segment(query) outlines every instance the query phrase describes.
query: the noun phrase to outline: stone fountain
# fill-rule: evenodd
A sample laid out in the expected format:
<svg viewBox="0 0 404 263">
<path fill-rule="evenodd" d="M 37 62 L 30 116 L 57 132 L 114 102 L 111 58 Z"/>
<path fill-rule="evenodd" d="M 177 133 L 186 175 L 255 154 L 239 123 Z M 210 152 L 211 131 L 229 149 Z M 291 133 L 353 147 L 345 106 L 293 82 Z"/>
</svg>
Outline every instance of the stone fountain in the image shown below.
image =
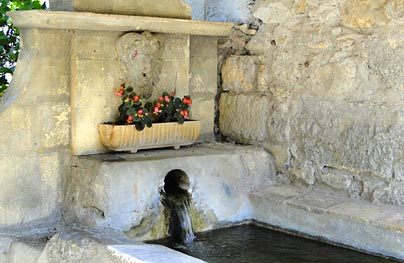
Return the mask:
<svg viewBox="0 0 404 263">
<path fill-rule="evenodd" d="M 160 198 L 166 176 L 173 170 L 181 170 L 189 183 L 186 189 L 192 197 L 190 208 L 195 231 L 202 231 L 249 219 L 252 213 L 247 194 L 262 185 L 270 184 L 275 174 L 271 157 L 265 150 L 252 147 L 227 146 L 214 143 L 215 98 L 217 94 L 217 37 L 228 36 L 234 24 L 191 20 L 191 8 L 180 0 L 162 1 L 50 1 L 51 11 L 22 11 L 9 14 L 15 24 L 21 31 L 21 51 L 18 63 L 9 91 L 0 100 L 0 119 L 3 126 L 1 139 L 0 159 L 2 171 L 0 195 L 0 239 L 2 259 L 18 262 L 25 256 L 31 258 L 39 257 L 40 262 L 59 262 L 62 258 L 61 251 L 71 251 L 71 261 L 83 257 L 89 262 L 101 260 L 90 253 L 109 254 L 104 258 L 114 258 L 137 257 L 148 247 L 137 241 L 167 236 L 167 224 Z M 175 90 L 178 96 L 189 94 L 193 97 L 192 118 L 201 120 L 201 136 L 197 146 L 179 150 L 161 150 L 147 151 L 136 154 L 112 154 L 100 143 L 97 124 L 114 119 L 119 101 L 113 97 L 113 89 L 123 82 L 135 84 L 138 91 L 148 96 L 159 93 L 163 90 Z M 26 240 L 45 240 L 54 236 L 44 249 L 44 243 L 34 244 Z M 86 245 L 78 250 L 72 244 L 86 240 Z M 172 253 L 160 248 L 152 248 L 165 255 Z"/>
</svg>

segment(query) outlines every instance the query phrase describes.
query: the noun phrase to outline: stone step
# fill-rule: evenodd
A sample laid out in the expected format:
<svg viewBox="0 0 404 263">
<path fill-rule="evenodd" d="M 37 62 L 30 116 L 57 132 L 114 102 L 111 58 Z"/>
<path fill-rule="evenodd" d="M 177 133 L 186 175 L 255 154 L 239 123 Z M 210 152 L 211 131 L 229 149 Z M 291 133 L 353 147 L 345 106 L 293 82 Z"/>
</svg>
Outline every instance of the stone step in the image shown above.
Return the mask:
<svg viewBox="0 0 404 263">
<path fill-rule="evenodd" d="M 250 199 L 254 209 L 254 220 L 287 230 L 297 231 L 306 235 L 350 247 L 403 260 L 404 256 L 404 210 L 398 207 L 388 205 L 376 204 L 361 200 L 355 200 L 328 192 L 317 190 L 309 190 L 287 185 L 273 185 L 258 190 L 250 194 Z"/>
<path fill-rule="evenodd" d="M 144 262 L 153 263 L 170 263 L 174 262 L 179 263 L 203 263 L 203 261 L 181 253 L 160 245 L 152 245 L 126 238 L 118 233 L 106 230 L 70 229 L 55 235 L 48 242 L 43 252 L 36 263 L 58 263 L 62 262 L 67 263 L 79 262 L 92 263 L 126 263 L 133 262 L 140 263 Z"/>
</svg>

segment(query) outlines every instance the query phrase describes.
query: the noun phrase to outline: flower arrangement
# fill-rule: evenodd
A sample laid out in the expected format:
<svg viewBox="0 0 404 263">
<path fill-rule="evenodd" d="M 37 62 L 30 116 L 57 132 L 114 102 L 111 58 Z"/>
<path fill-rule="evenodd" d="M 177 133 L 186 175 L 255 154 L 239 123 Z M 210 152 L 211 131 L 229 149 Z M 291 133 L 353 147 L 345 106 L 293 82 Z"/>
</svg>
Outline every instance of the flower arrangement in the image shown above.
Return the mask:
<svg viewBox="0 0 404 263">
<path fill-rule="evenodd" d="M 121 105 L 118 108 L 119 116 L 115 122 L 115 125 L 135 125 L 136 129 L 140 131 L 147 127 L 152 127 L 152 123 L 171 122 L 176 122 L 183 124 L 189 116 L 189 108 L 192 103 L 190 96 L 184 96 L 184 98 L 175 97 L 175 93 L 173 91 L 169 93 L 165 92 L 153 101 L 147 101 L 144 103 L 140 95 L 136 94 L 132 87 L 122 84 L 119 88 L 115 88 L 114 92 L 116 96 L 120 97 L 122 101 Z"/>
</svg>

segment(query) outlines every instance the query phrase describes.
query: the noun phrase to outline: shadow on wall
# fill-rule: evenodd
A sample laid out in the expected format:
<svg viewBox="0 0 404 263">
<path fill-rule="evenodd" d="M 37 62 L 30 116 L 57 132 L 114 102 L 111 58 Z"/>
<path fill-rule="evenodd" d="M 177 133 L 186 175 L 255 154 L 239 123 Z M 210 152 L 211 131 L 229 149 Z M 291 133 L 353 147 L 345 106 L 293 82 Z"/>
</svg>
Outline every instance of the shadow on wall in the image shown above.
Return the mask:
<svg viewBox="0 0 404 263">
<path fill-rule="evenodd" d="M 192 6 L 192 19 L 197 20 L 204 20 L 226 22 L 244 23 L 248 23 L 251 17 L 251 13 L 249 8 L 251 4 L 255 2 L 254 0 L 186 0 L 184 1 Z"/>
</svg>

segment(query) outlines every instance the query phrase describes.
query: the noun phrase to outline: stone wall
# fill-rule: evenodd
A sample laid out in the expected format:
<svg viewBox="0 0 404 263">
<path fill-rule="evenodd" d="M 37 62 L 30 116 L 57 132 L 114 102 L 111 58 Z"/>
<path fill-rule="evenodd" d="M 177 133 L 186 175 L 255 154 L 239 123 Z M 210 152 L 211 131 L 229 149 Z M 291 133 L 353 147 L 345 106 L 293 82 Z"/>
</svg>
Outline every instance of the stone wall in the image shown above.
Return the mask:
<svg viewBox="0 0 404 263">
<path fill-rule="evenodd" d="M 261 22 L 257 33 L 237 30 L 232 45 L 238 47 L 239 52 L 231 52 L 222 67 L 222 92 L 220 102 L 220 130 L 223 136 L 240 143 L 248 143 L 263 146 L 275 156 L 278 170 L 286 182 L 303 183 L 307 185 L 326 188 L 371 200 L 400 205 L 404 205 L 404 140 L 402 136 L 404 129 L 403 90 L 404 28 L 404 0 L 261 0 L 256 2 L 253 8 L 253 16 Z"/>
<path fill-rule="evenodd" d="M 10 231 L 29 231 L 41 229 L 48 231 L 60 222 L 61 216 L 63 192 L 63 178 L 66 178 L 70 170 L 70 92 L 68 88 L 70 63 L 68 55 L 70 51 L 70 38 L 69 33 L 53 30 L 25 29 L 21 31 L 22 49 L 12 84 L 0 103 L 0 128 L 1 132 L 0 141 L 0 233 L 6 233 Z M 42 47 L 47 47 L 45 51 Z"/>
</svg>

